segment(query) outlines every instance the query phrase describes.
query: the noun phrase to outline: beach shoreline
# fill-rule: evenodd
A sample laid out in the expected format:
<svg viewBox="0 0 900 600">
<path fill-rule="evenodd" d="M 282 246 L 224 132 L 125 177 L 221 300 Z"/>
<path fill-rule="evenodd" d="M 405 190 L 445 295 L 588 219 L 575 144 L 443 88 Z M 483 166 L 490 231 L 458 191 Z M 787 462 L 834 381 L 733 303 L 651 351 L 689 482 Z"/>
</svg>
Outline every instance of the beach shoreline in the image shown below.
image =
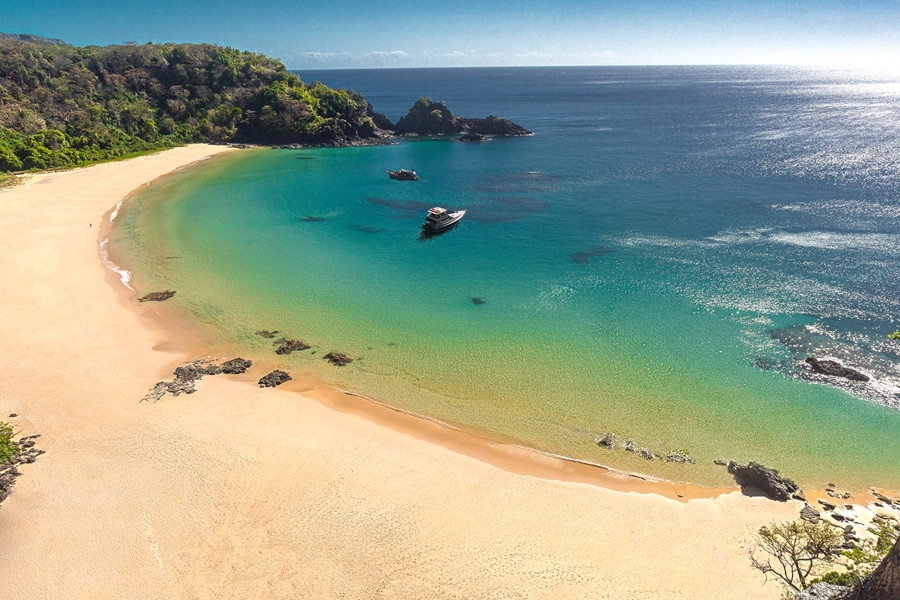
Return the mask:
<svg viewBox="0 0 900 600">
<path fill-rule="evenodd" d="M 743 495 L 734 488 L 714 490 L 640 478 L 488 440 L 345 393 L 303 374 L 277 390 L 261 390 L 253 384 L 270 365 L 258 363 L 246 374 L 203 378 L 196 393 L 143 404 L 139 398 L 180 364 L 206 356 L 207 347 L 161 315 L 165 307 L 144 305 L 98 257 L 98 245 L 109 233 L 109 216 L 121 200 L 154 180 L 226 149 L 194 144 L 125 162 L 33 176 L 17 187 L 0 191 L 1 271 L 8 277 L 0 299 L 9 316 L 0 323 L 0 354 L 8 360 L 0 410 L 23 436 L 39 432 L 45 455 L 28 467 L 0 511 L 0 572 L 10 593 L 76 598 L 235 597 L 260 598 L 323 597 L 476 597 L 502 590 L 537 597 L 731 598 L 736 588 L 750 596 L 776 599 L 781 591 L 750 568 L 745 542 L 763 523 L 797 518 L 800 502 L 779 503 Z"/>
</svg>

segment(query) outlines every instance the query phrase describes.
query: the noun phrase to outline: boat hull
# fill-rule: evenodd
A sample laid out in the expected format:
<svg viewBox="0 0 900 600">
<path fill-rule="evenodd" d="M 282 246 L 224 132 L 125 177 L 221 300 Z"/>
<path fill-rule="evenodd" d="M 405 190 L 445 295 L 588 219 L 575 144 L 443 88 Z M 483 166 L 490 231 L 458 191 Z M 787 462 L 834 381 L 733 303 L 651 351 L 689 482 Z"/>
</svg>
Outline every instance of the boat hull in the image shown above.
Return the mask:
<svg viewBox="0 0 900 600">
<path fill-rule="evenodd" d="M 415 171 L 409 170 L 401 170 L 397 171 L 389 170 L 387 172 L 390 178 L 396 180 L 417 181 L 418 177 Z"/>
<path fill-rule="evenodd" d="M 462 219 L 466 212 L 464 209 L 453 213 L 449 213 L 446 218 L 438 220 L 426 220 L 426 222 L 422 224 L 421 228 L 426 231 L 431 232 L 439 232 L 454 226 Z"/>
</svg>

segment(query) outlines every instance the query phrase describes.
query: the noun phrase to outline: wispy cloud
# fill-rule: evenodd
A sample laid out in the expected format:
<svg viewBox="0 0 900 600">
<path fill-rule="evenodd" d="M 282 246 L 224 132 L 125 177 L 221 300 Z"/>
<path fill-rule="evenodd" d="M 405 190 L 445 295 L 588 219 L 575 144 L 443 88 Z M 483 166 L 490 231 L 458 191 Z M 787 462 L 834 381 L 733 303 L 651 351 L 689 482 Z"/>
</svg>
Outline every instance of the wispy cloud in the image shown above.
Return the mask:
<svg viewBox="0 0 900 600">
<path fill-rule="evenodd" d="M 410 56 L 405 50 L 394 50 L 392 51 L 371 51 L 362 55 L 368 58 L 380 59 L 389 58 L 402 58 Z"/>
<path fill-rule="evenodd" d="M 343 68 L 368 67 L 405 66 L 416 59 L 415 57 L 405 50 L 400 49 L 396 50 L 375 50 L 356 52 L 322 52 L 312 51 L 286 54 L 281 58 L 293 68 Z"/>
<path fill-rule="evenodd" d="M 402 49 L 393 50 L 371 50 L 356 52 L 301 52 L 281 57 L 288 63 L 290 68 L 302 69 L 329 68 L 416 67 L 437 64 L 449 66 L 520 65 L 587 65 L 620 64 L 624 58 L 618 53 L 611 50 L 558 53 L 542 51 L 514 52 L 491 52 L 455 49 L 442 52 L 413 52 Z"/>
</svg>

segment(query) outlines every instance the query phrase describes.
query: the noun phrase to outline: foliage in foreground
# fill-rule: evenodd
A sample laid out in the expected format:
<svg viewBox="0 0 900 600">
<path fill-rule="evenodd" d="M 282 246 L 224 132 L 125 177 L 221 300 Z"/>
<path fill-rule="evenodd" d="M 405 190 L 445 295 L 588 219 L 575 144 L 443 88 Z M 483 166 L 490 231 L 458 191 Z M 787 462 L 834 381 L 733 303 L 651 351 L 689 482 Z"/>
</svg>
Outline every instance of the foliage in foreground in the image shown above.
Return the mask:
<svg viewBox="0 0 900 600">
<path fill-rule="evenodd" d="M 856 547 L 842 553 L 843 558 L 842 563 L 846 570 L 842 572 L 834 571 L 826 573 L 820 578 L 813 580 L 810 584 L 822 581 L 836 585 L 850 586 L 858 584 L 875 570 L 891 549 L 898 537 L 898 526 L 883 522 L 879 522 L 867 530 L 874 535 L 874 539 L 867 539 L 863 541 Z"/>
<path fill-rule="evenodd" d="M 242 141 L 320 143 L 369 137 L 376 131 L 370 105 L 361 95 L 343 90 L 335 90 L 318 83 L 308 85 L 286 70 L 282 62 L 259 54 L 206 44 L 159 44 L 80 47 L 0 36 L 0 172 L 68 167 L 191 142 L 217 142 Z"/>
<path fill-rule="evenodd" d="M 844 586 L 858 585 L 867 576 L 873 573 L 897 541 L 900 526 L 893 522 L 878 521 L 868 530 L 875 538 L 863 540 L 854 548 L 844 551 L 842 531 L 824 522 L 813 524 L 803 520 L 791 522 L 773 523 L 760 529 L 750 553 L 751 565 L 766 575 L 775 577 L 786 589 L 786 597 L 793 597 L 793 592 L 802 590 L 817 582 L 823 582 Z M 841 570 L 825 571 L 832 566 L 839 566 Z"/>
<path fill-rule="evenodd" d="M 771 524 L 760 529 L 756 537 L 755 544 L 750 550 L 750 558 L 752 566 L 767 576 L 773 576 L 782 584 L 796 591 L 802 590 L 812 583 L 811 579 L 827 567 L 839 563 L 843 541 L 843 535 L 829 525 L 822 523 L 814 524 L 803 520 L 797 521 Z"/>
<path fill-rule="evenodd" d="M 13 456 L 19 454 L 20 450 L 19 445 L 13 440 L 14 432 L 12 426 L 5 422 L 0 422 L 0 465 L 6 464 L 12 461 Z"/>
</svg>

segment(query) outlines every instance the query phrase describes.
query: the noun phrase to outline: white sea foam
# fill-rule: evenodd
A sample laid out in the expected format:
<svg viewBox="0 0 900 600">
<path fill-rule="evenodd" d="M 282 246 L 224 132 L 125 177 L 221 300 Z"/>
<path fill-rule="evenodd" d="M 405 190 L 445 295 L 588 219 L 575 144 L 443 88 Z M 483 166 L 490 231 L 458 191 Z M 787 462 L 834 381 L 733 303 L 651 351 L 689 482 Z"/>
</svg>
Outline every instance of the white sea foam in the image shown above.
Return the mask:
<svg viewBox="0 0 900 600">
<path fill-rule="evenodd" d="M 692 247 L 707 247 L 715 245 L 703 240 L 681 239 L 663 236 L 654 236 L 634 235 L 620 240 L 619 244 L 626 247 L 656 247 L 669 248 Z"/>
<path fill-rule="evenodd" d="M 757 243 L 773 243 L 783 245 L 830 250 L 863 250 L 869 252 L 877 252 L 891 256 L 900 255 L 900 235 L 879 233 L 847 233 L 820 231 L 794 232 L 777 231 L 768 228 L 745 230 L 728 230 L 706 238 L 710 242 L 720 244 L 733 245 Z M 633 238 L 626 241 L 628 245 L 651 245 L 672 247 L 693 245 L 704 246 L 702 242 L 694 244 L 687 240 L 677 243 L 667 238 L 654 239 L 648 238 Z"/>
<path fill-rule="evenodd" d="M 706 239 L 716 242 L 726 244 L 740 244 L 757 242 L 763 240 L 768 233 L 772 231 L 771 229 L 754 229 L 750 230 L 729 230 L 712 236 Z"/>
<path fill-rule="evenodd" d="M 566 285 L 552 284 L 539 292 L 538 296 L 539 304 L 545 308 L 555 309 L 571 301 L 576 295 L 576 290 Z"/>
<path fill-rule="evenodd" d="M 833 339 L 837 339 L 837 334 L 834 332 L 829 330 L 819 323 L 815 323 L 813 324 L 809 324 L 805 326 L 805 329 L 810 332 L 810 333 L 829 337 Z"/>
<path fill-rule="evenodd" d="M 131 273 L 127 270 L 121 268 L 109 259 L 108 250 L 108 246 L 109 238 L 104 238 L 99 245 L 99 253 L 103 264 L 109 269 L 119 275 L 120 280 L 124 286 L 130 290 L 134 291 L 134 288 L 130 285 L 131 277 Z M 121 201 L 117 208 L 121 206 Z M 111 214 L 111 220 L 114 218 Z"/>
<path fill-rule="evenodd" d="M 109 220 L 111 224 L 117 217 L 124 203 L 124 199 L 117 203 L 116 207 L 111 211 Z"/>
<path fill-rule="evenodd" d="M 813 231 L 812 232 L 790 233 L 784 232 L 771 234 L 768 239 L 776 243 L 787 245 L 830 250 L 862 250 L 879 252 L 893 256 L 900 254 L 900 235 L 875 233 L 844 233 Z"/>
<path fill-rule="evenodd" d="M 837 213 L 853 217 L 866 217 L 882 219 L 900 218 L 900 205 L 881 204 L 856 200 L 828 200 L 817 202 L 806 202 L 794 204 L 775 204 L 770 206 L 774 210 L 787 211 L 800 213 L 821 214 L 833 215 Z"/>
</svg>

